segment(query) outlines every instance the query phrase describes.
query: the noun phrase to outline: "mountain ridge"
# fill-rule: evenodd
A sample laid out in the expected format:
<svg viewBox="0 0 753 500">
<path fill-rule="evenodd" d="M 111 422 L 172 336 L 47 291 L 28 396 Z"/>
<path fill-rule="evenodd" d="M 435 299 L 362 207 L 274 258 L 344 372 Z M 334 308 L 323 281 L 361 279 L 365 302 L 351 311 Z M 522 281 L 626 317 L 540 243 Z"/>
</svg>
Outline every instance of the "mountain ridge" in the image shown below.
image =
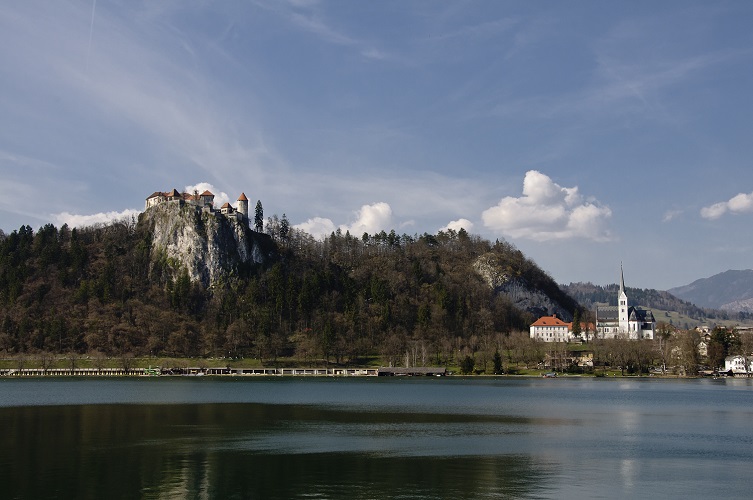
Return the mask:
<svg viewBox="0 0 753 500">
<path fill-rule="evenodd" d="M 694 303 L 702 307 L 712 308 L 730 311 L 738 311 L 753 312 L 753 269 L 745 270 L 728 270 L 709 277 L 696 280 L 687 285 L 672 288 L 666 291 L 680 298 Z"/>
</svg>

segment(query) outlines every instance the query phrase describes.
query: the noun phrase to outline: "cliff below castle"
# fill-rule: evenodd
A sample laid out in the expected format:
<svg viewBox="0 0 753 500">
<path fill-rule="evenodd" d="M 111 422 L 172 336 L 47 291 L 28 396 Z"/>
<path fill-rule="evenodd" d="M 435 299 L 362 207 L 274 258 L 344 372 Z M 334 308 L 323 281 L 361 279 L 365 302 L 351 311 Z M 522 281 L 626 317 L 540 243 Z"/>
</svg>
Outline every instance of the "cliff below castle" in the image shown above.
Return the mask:
<svg viewBox="0 0 753 500">
<path fill-rule="evenodd" d="M 241 217 L 227 217 L 219 213 L 199 209 L 191 204 L 163 203 L 147 209 L 140 217 L 139 221 L 151 235 L 151 263 L 159 269 L 168 269 L 175 274 L 179 274 L 185 270 L 191 280 L 200 282 L 207 288 L 222 282 L 228 277 L 236 273 L 240 266 L 263 264 L 276 255 L 275 245 L 268 236 L 251 230 L 246 219 Z"/>
</svg>

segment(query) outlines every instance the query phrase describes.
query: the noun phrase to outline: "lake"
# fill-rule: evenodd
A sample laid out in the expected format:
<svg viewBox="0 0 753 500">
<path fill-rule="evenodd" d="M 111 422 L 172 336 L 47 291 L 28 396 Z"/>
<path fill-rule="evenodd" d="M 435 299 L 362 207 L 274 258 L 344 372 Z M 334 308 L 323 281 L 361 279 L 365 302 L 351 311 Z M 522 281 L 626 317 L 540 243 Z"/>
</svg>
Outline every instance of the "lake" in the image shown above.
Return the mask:
<svg viewBox="0 0 753 500">
<path fill-rule="evenodd" d="M 554 379 L 470 378 L 278 378 L 164 377 L 108 379 L 0 379 L 0 496 L 4 498 L 156 498 L 357 499 L 628 498 L 749 498 L 753 487 L 753 379 L 679 380 L 563 378 Z"/>
</svg>

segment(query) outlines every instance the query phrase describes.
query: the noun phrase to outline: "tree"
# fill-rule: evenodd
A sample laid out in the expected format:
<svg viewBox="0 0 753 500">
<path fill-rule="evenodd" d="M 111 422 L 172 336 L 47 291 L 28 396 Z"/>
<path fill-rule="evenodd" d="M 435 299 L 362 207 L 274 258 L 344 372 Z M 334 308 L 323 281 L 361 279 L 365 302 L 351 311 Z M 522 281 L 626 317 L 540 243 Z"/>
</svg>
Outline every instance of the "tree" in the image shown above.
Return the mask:
<svg viewBox="0 0 753 500">
<path fill-rule="evenodd" d="M 582 331 L 580 317 L 580 309 L 575 309 L 573 317 L 572 329 L 572 333 L 574 337 L 580 337 Z"/>
<path fill-rule="evenodd" d="M 263 227 L 264 217 L 262 204 L 260 200 L 257 200 L 255 210 L 254 225 L 254 229 L 258 232 L 263 232 Z"/>
<path fill-rule="evenodd" d="M 678 348 L 676 354 L 676 359 L 674 360 L 681 369 L 685 376 L 693 376 L 697 375 L 700 359 L 697 346 L 700 339 L 699 334 L 695 331 L 689 331 L 678 334 Z"/>
<path fill-rule="evenodd" d="M 502 373 L 502 359 L 500 353 L 498 349 L 496 349 L 493 358 L 493 371 L 495 375 L 503 374 Z"/>
<path fill-rule="evenodd" d="M 736 335 L 734 330 L 730 330 L 724 327 L 715 327 L 711 333 L 711 338 L 707 349 L 709 361 L 711 368 L 715 370 L 724 366 L 725 358 L 731 354 L 737 354 L 740 346 L 740 342 Z"/>
<path fill-rule="evenodd" d="M 279 233 L 280 231 L 280 236 L 283 241 L 287 239 L 290 229 L 289 221 L 288 220 L 285 213 L 283 213 L 282 218 L 280 222 L 280 226 Z"/>
<path fill-rule="evenodd" d="M 470 355 L 466 355 L 464 359 L 460 363 L 460 370 L 462 374 L 470 374 L 474 371 L 475 361 Z"/>
<path fill-rule="evenodd" d="M 52 353 L 46 351 L 42 351 L 39 355 L 38 360 L 39 358 L 39 363 L 45 375 L 46 375 L 48 371 L 54 363 L 55 359 Z"/>
</svg>

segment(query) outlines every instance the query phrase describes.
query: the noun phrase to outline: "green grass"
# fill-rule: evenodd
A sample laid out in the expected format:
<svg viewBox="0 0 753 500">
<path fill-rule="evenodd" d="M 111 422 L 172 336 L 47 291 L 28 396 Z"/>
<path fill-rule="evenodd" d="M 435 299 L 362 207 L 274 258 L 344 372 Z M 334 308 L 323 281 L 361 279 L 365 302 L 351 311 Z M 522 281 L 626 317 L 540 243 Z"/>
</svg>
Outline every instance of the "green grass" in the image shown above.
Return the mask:
<svg viewBox="0 0 753 500">
<path fill-rule="evenodd" d="M 691 329 L 700 326 L 711 326 L 718 325 L 725 326 L 729 328 L 742 325 L 747 326 L 753 326 L 753 321 L 740 322 L 736 319 L 724 320 L 716 318 L 704 321 L 688 317 L 675 311 L 668 311 L 651 309 L 657 323 L 662 322 L 668 323 L 680 329 Z"/>
</svg>

